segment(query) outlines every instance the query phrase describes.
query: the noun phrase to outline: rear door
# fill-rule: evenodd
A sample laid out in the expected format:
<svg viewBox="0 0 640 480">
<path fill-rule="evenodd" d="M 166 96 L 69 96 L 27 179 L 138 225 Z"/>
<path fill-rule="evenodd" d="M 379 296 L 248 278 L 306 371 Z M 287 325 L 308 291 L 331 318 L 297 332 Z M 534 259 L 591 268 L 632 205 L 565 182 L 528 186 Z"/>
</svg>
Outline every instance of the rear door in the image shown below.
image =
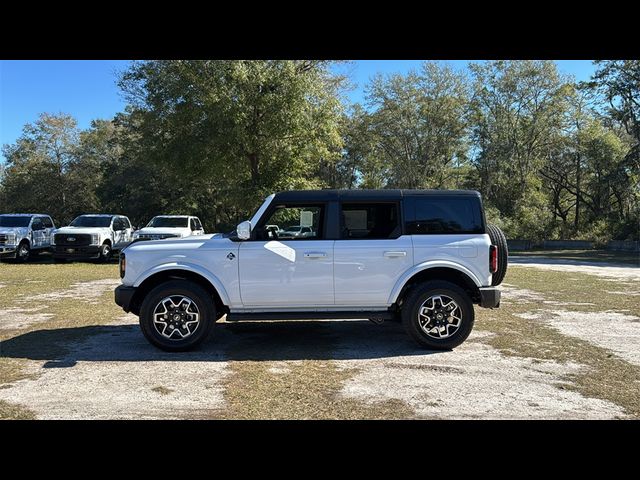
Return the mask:
<svg viewBox="0 0 640 480">
<path fill-rule="evenodd" d="M 325 231 L 327 208 L 325 203 L 295 204 L 284 203 L 270 207 L 252 233 L 252 239 L 241 243 L 239 250 L 239 270 L 241 297 L 244 306 L 257 306 L 274 308 L 328 306 L 334 306 L 333 269 L 333 248 L 334 240 L 325 239 L 326 235 Z M 309 226 L 313 235 L 302 237 L 284 233 L 289 227 Z M 277 224 L 281 229 L 271 228 Z"/>
<path fill-rule="evenodd" d="M 51 236 L 54 229 L 55 228 L 51 218 L 47 216 L 41 218 L 44 226 L 44 230 L 43 247 L 49 247 L 51 244 Z"/>
<path fill-rule="evenodd" d="M 342 201 L 340 209 L 341 225 L 340 240 L 335 241 L 334 254 L 334 284 L 336 305 L 378 307 L 387 305 L 389 296 L 399 277 L 413 265 L 413 253 L 411 237 L 403 234 L 400 201 L 380 202 L 362 202 Z"/>
<path fill-rule="evenodd" d="M 41 217 L 33 217 L 31 224 L 31 248 L 42 248 L 44 244 L 45 240 L 45 228 L 43 223 Z"/>
</svg>

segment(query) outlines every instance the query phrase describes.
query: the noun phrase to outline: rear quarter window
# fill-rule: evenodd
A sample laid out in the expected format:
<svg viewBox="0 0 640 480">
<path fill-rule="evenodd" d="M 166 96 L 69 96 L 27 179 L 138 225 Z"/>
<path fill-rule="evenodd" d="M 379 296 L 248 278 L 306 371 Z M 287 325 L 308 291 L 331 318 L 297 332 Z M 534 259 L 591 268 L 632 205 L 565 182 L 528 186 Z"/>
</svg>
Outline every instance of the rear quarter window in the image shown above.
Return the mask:
<svg viewBox="0 0 640 480">
<path fill-rule="evenodd" d="M 405 197 L 406 213 L 406 230 L 408 234 L 483 234 L 485 230 L 481 207 L 480 199 L 472 196 L 459 197 L 451 196 L 418 196 L 414 197 Z"/>
</svg>

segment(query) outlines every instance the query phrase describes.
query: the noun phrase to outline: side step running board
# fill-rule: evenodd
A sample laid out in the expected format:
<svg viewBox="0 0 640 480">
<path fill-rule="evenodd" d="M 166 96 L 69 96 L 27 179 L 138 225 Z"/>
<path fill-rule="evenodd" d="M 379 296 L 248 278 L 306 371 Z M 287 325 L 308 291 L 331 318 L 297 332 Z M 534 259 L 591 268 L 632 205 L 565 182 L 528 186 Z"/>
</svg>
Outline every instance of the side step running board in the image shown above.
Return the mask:
<svg viewBox="0 0 640 480">
<path fill-rule="evenodd" d="M 388 311 L 328 311 L 326 312 L 266 312 L 244 313 L 229 313 L 226 317 L 226 321 L 240 321 L 249 320 L 253 321 L 266 320 L 310 320 L 333 319 L 373 319 L 378 323 L 384 320 L 389 320 L 393 318 L 393 313 Z"/>
</svg>

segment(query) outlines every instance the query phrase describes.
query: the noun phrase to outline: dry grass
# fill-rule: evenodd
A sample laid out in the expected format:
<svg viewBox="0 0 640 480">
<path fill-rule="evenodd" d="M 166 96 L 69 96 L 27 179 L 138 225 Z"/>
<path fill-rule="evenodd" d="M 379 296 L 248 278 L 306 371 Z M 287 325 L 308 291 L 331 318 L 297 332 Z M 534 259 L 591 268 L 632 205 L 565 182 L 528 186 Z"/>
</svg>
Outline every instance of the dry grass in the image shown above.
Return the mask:
<svg viewBox="0 0 640 480">
<path fill-rule="evenodd" d="M 515 315 L 544 307 L 546 305 L 524 299 L 517 304 L 506 304 L 495 310 L 478 310 L 477 327 L 497 334 L 485 340 L 504 354 L 563 362 L 573 362 L 583 364 L 589 367 L 587 371 L 567 378 L 570 383 L 561 388 L 571 388 L 585 395 L 611 401 L 621 406 L 630 414 L 640 418 L 640 368 L 617 357 L 609 351 L 582 340 L 562 335 L 552 327 L 536 321 L 520 318 Z M 611 289 L 612 283 L 597 277 L 576 273 L 568 273 L 516 267 L 510 269 L 505 282 L 521 288 L 526 288 L 542 294 L 545 299 L 556 301 L 591 302 L 596 306 L 583 305 L 571 306 L 571 310 L 588 311 L 600 311 L 607 310 L 624 311 L 636 315 L 640 315 L 640 298 L 606 293 L 605 287 Z"/>
<path fill-rule="evenodd" d="M 233 372 L 225 386 L 225 397 L 229 408 L 220 414 L 221 418 L 248 419 L 391 419 L 412 418 L 416 415 L 409 406 L 398 400 L 383 401 L 370 404 L 340 397 L 339 393 L 345 381 L 357 374 L 355 370 L 339 370 L 332 361 L 305 360 L 298 362 L 288 362 L 288 370 L 278 374 L 270 370 L 274 369 L 274 362 L 230 362 Z M 280 361 L 278 367 L 282 368 Z"/>
</svg>

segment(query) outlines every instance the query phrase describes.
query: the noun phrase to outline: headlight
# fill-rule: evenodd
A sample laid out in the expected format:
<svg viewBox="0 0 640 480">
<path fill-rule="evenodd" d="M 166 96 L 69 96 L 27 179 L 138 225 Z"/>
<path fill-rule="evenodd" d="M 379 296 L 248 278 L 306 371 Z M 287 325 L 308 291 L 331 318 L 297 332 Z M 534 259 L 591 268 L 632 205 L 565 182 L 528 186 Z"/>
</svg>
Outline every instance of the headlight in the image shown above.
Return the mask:
<svg viewBox="0 0 640 480">
<path fill-rule="evenodd" d="M 8 234 L 7 233 L 6 242 L 8 244 L 12 244 L 12 245 L 16 244 L 16 240 L 17 238 L 16 234 L 12 233 Z"/>
<path fill-rule="evenodd" d="M 52 233 L 50 237 L 50 245 L 55 246 L 55 234 Z"/>
<path fill-rule="evenodd" d="M 99 245 L 100 236 L 97 234 L 91 234 L 91 244 L 94 245 Z"/>
</svg>

